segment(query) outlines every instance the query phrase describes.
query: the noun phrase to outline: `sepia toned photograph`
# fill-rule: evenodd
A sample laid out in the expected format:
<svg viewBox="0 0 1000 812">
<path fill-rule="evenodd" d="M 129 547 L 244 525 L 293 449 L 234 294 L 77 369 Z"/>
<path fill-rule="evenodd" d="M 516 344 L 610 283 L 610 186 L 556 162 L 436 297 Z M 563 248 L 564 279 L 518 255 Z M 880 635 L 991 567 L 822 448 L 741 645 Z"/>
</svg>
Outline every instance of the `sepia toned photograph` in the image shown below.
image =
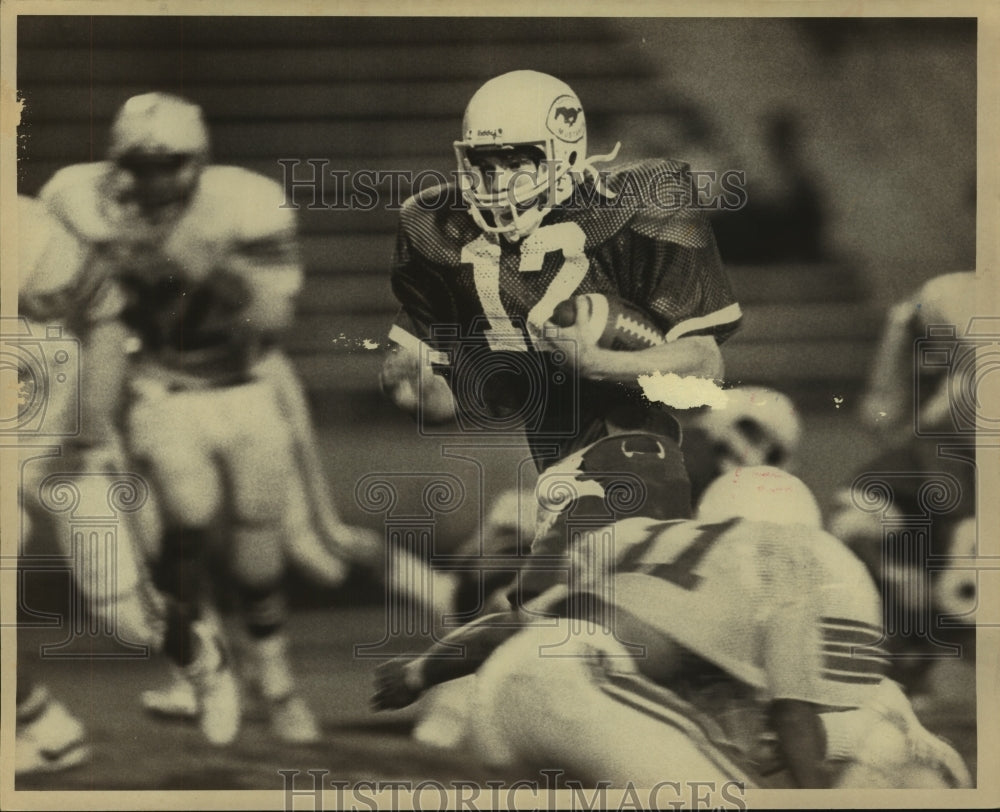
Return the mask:
<svg viewBox="0 0 1000 812">
<path fill-rule="evenodd" d="M 617 9 L 547 7 L 391 6 L 4 2 L 0 163 L 2 567 L 2 806 L 6 809 L 677 809 L 995 807 L 1000 553 L 995 497 L 1000 460 L 1000 309 L 997 301 L 996 14 L 985 4 L 848 9 L 826 3 Z"/>
</svg>

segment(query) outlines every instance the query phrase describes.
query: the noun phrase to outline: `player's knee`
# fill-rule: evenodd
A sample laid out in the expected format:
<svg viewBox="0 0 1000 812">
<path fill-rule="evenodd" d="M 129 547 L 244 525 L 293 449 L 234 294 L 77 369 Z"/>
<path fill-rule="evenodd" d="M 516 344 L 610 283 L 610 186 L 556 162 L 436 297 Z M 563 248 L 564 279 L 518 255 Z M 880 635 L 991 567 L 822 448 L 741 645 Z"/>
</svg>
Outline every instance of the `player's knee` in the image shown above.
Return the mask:
<svg viewBox="0 0 1000 812">
<path fill-rule="evenodd" d="M 232 575 L 241 588 L 256 589 L 270 589 L 279 584 L 284 572 L 284 555 L 282 547 L 281 526 L 269 523 L 262 525 L 253 525 L 242 522 L 233 532 L 233 557 L 231 565 Z"/>
<path fill-rule="evenodd" d="M 245 625 L 250 636 L 256 639 L 270 637 L 283 627 L 287 618 L 287 604 L 278 582 L 267 585 L 253 586 L 241 584 L 239 590 L 243 605 Z"/>
<path fill-rule="evenodd" d="M 203 527 L 211 524 L 221 508 L 222 498 L 221 484 L 214 472 L 208 470 L 179 469 L 160 473 L 157 478 L 162 509 L 170 524 L 189 527 Z"/>
<path fill-rule="evenodd" d="M 262 460 L 266 464 L 253 470 L 253 475 L 238 475 L 233 478 L 233 492 L 232 496 L 235 519 L 240 525 L 267 527 L 275 530 L 285 523 L 292 502 L 288 489 L 292 486 L 292 468 L 282 465 L 269 465 Z"/>
<path fill-rule="evenodd" d="M 202 568 L 201 563 L 203 554 L 208 544 L 208 533 L 205 529 L 196 527 L 171 527 L 163 534 L 162 555 L 155 569 L 155 579 L 157 587 L 170 595 L 177 601 L 183 604 L 195 604 L 201 599 Z"/>
</svg>

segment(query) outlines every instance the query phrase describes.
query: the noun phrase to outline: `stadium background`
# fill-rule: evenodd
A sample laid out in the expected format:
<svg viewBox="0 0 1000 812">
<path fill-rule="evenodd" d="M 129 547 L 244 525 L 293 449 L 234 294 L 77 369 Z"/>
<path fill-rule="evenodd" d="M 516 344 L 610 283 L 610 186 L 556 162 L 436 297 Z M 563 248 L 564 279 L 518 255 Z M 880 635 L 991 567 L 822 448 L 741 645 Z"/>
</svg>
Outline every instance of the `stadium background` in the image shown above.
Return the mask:
<svg viewBox="0 0 1000 812">
<path fill-rule="evenodd" d="M 607 152 L 621 139 L 621 159 L 661 156 L 688 160 L 696 169 L 745 171 L 749 203 L 742 212 L 713 214 L 721 248 L 746 315 L 744 329 L 723 348 L 730 380 L 774 386 L 789 394 L 801 408 L 806 428 L 799 472 L 827 507 L 828 495 L 872 453 L 872 439 L 858 425 L 855 411 L 887 305 L 936 273 L 975 268 L 976 86 L 976 22 L 971 19 L 571 19 L 94 17 L 19 17 L 17 87 L 24 104 L 19 135 L 18 191 L 33 195 L 60 166 L 101 158 L 112 114 L 129 95 L 154 89 L 179 93 L 203 105 L 211 131 L 214 162 L 245 166 L 280 181 L 287 180 L 279 159 L 300 161 L 295 177 L 310 177 L 309 160 L 329 161 L 326 170 L 449 170 L 465 101 L 486 78 L 508 70 L 530 67 L 560 76 L 576 89 L 587 112 L 591 153 Z M 307 281 L 287 346 L 308 388 L 334 498 L 348 520 L 380 529 L 384 517 L 362 511 L 353 494 L 358 481 L 371 472 L 451 471 L 468 485 L 467 499 L 457 511 L 436 518 L 435 551 L 446 552 L 473 531 L 490 493 L 517 482 L 510 454 L 496 454 L 472 437 L 466 459 L 444 458 L 439 439 L 418 436 L 410 419 L 393 411 L 375 389 L 382 349 L 365 349 L 365 339 L 383 345 L 395 308 L 387 279 L 397 217 L 384 184 L 374 210 L 308 209 L 309 191 L 297 193 Z M 361 572 L 346 591 L 321 590 L 294 574 L 298 607 L 368 603 L 377 626 L 377 591 Z M 359 685 L 333 703 L 346 708 L 364 700 L 364 665 L 353 663 Z M 350 191 L 326 178 L 327 204 Z M 420 496 L 405 482 L 399 485 L 404 508 Z"/>
</svg>

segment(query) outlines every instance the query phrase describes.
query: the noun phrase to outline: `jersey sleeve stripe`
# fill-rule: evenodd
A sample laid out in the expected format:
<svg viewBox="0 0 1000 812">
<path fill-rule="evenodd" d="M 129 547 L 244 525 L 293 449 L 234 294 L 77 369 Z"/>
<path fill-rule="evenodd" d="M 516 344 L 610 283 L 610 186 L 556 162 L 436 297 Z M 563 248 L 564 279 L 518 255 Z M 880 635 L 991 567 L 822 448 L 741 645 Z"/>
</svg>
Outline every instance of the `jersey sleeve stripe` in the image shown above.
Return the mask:
<svg viewBox="0 0 1000 812">
<path fill-rule="evenodd" d="M 872 675 L 876 674 L 880 676 L 886 671 L 887 663 L 873 659 L 839 655 L 825 654 L 823 660 L 825 669 L 860 674 Z"/>
<path fill-rule="evenodd" d="M 820 622 L 825 626 L 837 626 L 841 627 L 880 631 L 877 627 L 867 622 L 848 618 L 828 617 L 820 617 Z"/>
<path fill-rule="evenodd" d="M 742 312 L 738 303 L 733 303 L 712 313 L 682 321 L 667 332 L 665 338 L 667 342 L 671 342 L 685 335 L 738 322 L 742 317 Z"/>
<path fill-rule="evenodd" d="M 851 674 L 825 669 L 822 676 L 827 680 L 858 685 L 875 685 L 880 683 L 885 678 L 881 675 L 859 675 Z"/>
<path fill-rule="evenodd" d="M 878 649 L 871 651 L 866 651 L 852 646 L 847 648 L 834 648 L 830 646 L 823 646 L 823 653 L 831 656 L 842 657 L 849 657 L 854 660 L 858 660 L 871 663 L 883 667 L 889 665 L 889 660 L 883 656 L 884 652 Z"/>
<path fill-rule="evenodd" d="M 823 652 L 833 654 L 843 654 L 855 657 L 864 657 L 878 659 L 885 659 L 885 651 L 879 647 L 873 646 L 859 646 L 847 643 L 823 644 Z"/>
<path fill-rule="evenodd" d="M 872 626 L 864 629 L 858 628 L 853 629 L 835 628 L 823 625 L 821 631 L 824 643 L 835 643 L 861 645 L 871 645 L 880 641 L 883 637 L 882 631 L 876 627 Z"/>
</svg>

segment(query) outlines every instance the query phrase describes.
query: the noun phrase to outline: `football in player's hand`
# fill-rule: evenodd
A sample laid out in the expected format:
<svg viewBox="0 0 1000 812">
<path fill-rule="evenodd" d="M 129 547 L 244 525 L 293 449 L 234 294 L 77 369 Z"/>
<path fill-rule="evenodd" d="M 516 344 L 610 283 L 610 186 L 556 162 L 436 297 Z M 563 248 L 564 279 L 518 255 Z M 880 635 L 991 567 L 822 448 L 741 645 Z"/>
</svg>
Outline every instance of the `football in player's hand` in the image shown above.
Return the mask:
<svg viewBox="0 0 1000 812">
<path fill-rule="evenodd" d="M 634 351 L 660 345 L 666 342 L 664 333 L 644 311 L 623 299 L 596 293 L 577 295 L 558 304 L 549 320 L 558 327 L 579 326 L 584 336 L 601 348 L 620 351 Z"/>
</svg>

